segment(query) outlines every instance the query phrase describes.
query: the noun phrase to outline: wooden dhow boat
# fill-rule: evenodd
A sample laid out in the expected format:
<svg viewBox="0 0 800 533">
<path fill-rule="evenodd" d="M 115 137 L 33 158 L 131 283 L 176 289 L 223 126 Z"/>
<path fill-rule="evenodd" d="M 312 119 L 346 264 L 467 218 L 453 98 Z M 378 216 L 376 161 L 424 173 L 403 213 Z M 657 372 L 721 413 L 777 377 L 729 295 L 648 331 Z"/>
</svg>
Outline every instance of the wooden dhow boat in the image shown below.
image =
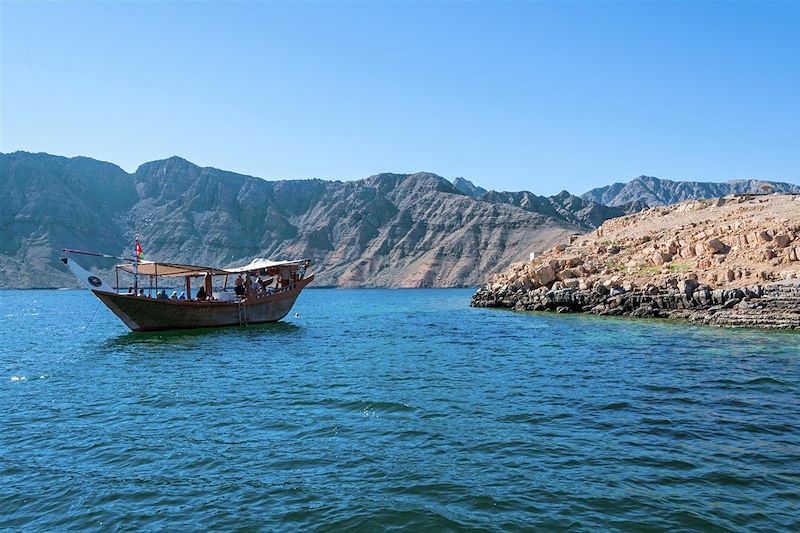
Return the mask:
<svg viewBox="0 0 800 533">
<path fill-rule="evenodd" d="M 110 285 L 78 264 L 74 259 L 65 256 L 60 259 L 82 283 L 133 331 L 139 332 L 194 328 L 241 326 L 279 321 L 289 313 L 303 288 L 313 281 L 314 275 L 308 273 L 310 260 L 274 261 L 256 258 L 248 265 L 232 268 L 221 268 L 142 260 L 141 248 L 137 240 L 134 258 L 126 258 L 76 250 L 63 250 L 68 254 L 79 254 L 119 259 L 125 263 L 115 265 L 116 287 Z M 120 275 L 133 274 L 133 284 L 123 293 L 120 288 Z M 201 280 L 196 289 L 193 294 L 193 280 Z M 176 295 L 178 285 L 182 291 L 180 300 Z M 166 288 L 173 290 L 172 298 L 166 294 Z"/>
</svg>

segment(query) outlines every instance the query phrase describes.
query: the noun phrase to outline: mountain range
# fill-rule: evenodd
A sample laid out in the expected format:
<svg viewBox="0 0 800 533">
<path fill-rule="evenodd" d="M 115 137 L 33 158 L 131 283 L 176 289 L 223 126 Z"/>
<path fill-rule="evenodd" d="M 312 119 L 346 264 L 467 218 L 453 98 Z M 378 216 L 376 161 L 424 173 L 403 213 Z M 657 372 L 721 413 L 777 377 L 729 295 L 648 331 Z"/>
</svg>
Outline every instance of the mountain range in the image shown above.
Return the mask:
<svg viewBox="0 0 800 533">
<path fill-rule="evenodd" d="M 432 173 L 398 174 L 385 173 L 354 181 L 296 180 L 272 181 L 197 165 L 177 157 L 146 163 L 130 174 L 114 164 L 83 157 L 68 158 L 42 153 L 18 152 L 0 155 L 0 191 L 6 206 L 0 213 L 0 287 L 53 287 L 76 286 L 58 260 L 62 248 L 94 250 L 117 255 L 129 255 L 134 234 L 139 234 L 148 259 L 224 266 L 245 264 L 254 257 L 311 258 L 317 277 L 316 286 L 365 287 L 442 287 L 478 285 L 490 274 L 566 240 L 569 235 L 586 232 L 607 219 L 672 201 L 742 192 L 766 192 L 765 185 L 778 192 L 800 192 L 799 186 L 772 182 L 738 181 L 725 184 L 668 181 L 647 177 L 590 191 L 579 198 L 565 191 L 549 198 L 528 192 L 490 192 L 461 177 L 451 182 Z M 98 272 L 108 273 L 112 261 L 90 261 Z"/>
<path fill-rule="evenodd" d="M 591 201 L 610 206 L 623 206 L 635 202 L 642 202 L 651 207 L 674 204 L 693 199 L 718 197 L 733 194 L 764 193 L 771 192 L 800 194 L 800 186 L 787 183 L 767 181 L 738 179 L 720 183 L 711 182 L 677 181 L 666 180 L 647 176 L 641 176 L 627 183 L 617 183 L 607 186 L 593 189 L 581 196 L 584 200 Z"/>
</svg>

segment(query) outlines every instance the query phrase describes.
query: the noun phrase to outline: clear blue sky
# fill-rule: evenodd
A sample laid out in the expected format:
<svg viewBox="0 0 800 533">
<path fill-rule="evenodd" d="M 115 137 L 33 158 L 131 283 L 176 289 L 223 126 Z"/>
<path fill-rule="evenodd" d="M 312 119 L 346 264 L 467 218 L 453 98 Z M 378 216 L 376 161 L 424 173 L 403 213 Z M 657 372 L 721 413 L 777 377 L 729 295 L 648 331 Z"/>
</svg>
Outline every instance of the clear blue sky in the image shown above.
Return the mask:
<svg viewBox="0 0 800 533">
<path fill-rule="evenodd" d="M 379 172 L 432 171 L 451 179 L 462 175 L 487 188 L 555 193 L 565 188 L 575 192 L 645 174 L 664 178 L 718 180 L 741 177 L 800 182 L 800 5 L 752 3 L 261 3 L 30 3 L 2 2 L 2 125 L 0 151 L 23 150 L 89 156 L 114 162 L 131 172 L 142 162 L 178 154 L 194 162 L 272 179 L 312 177 L 355 180 Z"/>
</svg>

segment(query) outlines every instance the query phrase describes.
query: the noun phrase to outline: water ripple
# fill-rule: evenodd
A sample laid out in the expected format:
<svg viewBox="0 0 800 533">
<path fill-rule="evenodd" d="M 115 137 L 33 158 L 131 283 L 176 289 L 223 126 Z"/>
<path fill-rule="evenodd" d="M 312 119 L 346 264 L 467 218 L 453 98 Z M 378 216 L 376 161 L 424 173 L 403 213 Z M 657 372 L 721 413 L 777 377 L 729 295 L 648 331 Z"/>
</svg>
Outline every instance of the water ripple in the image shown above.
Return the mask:
<svg viewBox="0 0 800 533">
<path fill-rule="evenodd" d="M 279 324 L 247 328 L 139 335 L 130 333 L 102 307 L 88 328 L 85 320 L 98 304 L 84 291 L 0 291 L 0 428 L 0 525 L 13 530 L 159 531 L 164 530 L 425 530 L 437 531 L 664 530 L 763 531 L 800 530 L 800 351 L 797 334 L 753 331 L 725 331 L 677 323 L 564 315 L 533 315 L 467 308 L 471 291 L 305 291 L 297 305 L 302 315 Z"/>
</svg>

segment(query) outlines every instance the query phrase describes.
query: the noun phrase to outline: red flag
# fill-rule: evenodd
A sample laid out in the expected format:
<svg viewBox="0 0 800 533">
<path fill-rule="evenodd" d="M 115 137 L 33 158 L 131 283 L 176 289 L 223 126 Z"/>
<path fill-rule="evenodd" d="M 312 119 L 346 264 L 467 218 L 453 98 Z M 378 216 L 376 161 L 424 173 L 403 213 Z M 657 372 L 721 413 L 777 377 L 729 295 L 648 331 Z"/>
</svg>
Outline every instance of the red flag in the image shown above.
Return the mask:
<svg viewBox="0 0 800 533">
<path fill-rule="evenodd" d="M 138 261 L 142 261 L 144 258 L 143 251 L 140 244 L 138 238 L 135 243 L 135 256 Z"/>
</svg>

